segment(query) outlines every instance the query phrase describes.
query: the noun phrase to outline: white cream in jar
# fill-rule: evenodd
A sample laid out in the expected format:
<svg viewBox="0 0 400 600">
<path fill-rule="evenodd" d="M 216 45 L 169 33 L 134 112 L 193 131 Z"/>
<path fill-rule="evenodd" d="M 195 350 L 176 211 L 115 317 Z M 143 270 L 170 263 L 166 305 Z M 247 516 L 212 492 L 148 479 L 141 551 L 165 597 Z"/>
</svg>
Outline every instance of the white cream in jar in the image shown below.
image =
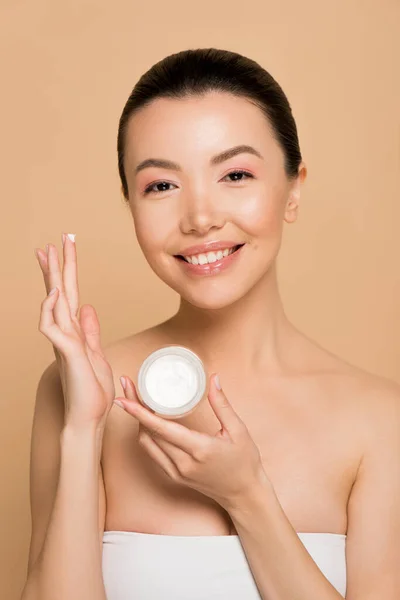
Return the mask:
<svg viewBox="0 0 400 600">
<path fill-rule="evenodd" d="M 153 352 L 145 359 L 140 368 L 138 376 L 138 393 L 142 402 L 161 416 L 170 417 L 180 417 L 193 410 L 205 395 L 207 380 L 205 369 L 203 363 L 197 354 L 185 347 L 177 345 L 171 345 L 159 349 Z"/>
</svg>

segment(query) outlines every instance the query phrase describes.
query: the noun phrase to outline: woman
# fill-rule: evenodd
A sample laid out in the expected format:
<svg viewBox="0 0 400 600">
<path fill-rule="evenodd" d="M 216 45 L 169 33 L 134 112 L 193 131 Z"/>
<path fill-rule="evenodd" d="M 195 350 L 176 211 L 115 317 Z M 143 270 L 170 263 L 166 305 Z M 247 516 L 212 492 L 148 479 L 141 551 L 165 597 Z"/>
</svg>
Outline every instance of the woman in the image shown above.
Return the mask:
<svg viewBox="0 0 400 600">
<path fill-rule="evenodd" d="M 215 49 L 188 50 L 166 57 L 141 77 L 124 107 L 118 131 L 118 163 L 124 197 L 132 215 L 138 242 L 152 270 L 181 297 L 178 312 L 168 320 L 102 348 L 97 314 L 91 305 L 79 306 L 74 236 L 64 238 L 62 270 L 55 245 L 37 252 L 47 291 L 57 289 L 43 301 L 39 329 L 53 343 L 56 357 L 39 382 L 32 438 L 31 473 L 32 531 L 28 577 L 22 599 L 192 599 L 335 600 L 344 596 L 352 600 L 395 600 L 400 592 L 398 569 L 400 556 L 399 462 L 400 398 L 398 385 L 352 366 L 316 344 L 290 322 L 283 309 L 277 283 L 276 264 L 284 223 L 294 223 L 298 215 L 301 187 L 306 175 L 290 105 L 278 83 L 258 63 L 232 52 Z M 191 414 L 171 422 L 140 405 L 134 384 L 141 363 L 150 352 L 168 344 L 185 345 L 200 355 L 210 375 L 208 398 Z M 119 375 L 125 375 L 126 389 L 119 388 Z"/>
</svg>

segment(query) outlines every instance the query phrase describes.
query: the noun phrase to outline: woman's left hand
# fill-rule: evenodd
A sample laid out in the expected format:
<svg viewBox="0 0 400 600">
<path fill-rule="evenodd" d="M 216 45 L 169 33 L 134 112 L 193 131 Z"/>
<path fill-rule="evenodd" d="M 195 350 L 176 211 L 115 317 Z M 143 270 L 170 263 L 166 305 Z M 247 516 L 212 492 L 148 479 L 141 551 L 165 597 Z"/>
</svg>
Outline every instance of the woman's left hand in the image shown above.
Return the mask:
<svg viewBox="0 0 400 600">
<path fill-rule="evenodd" d="M 213 499 L 227 510 L 235 505 L 253 489 L 269 482 L 261 461 L 261 455 L 246 426 L 235 411 L 222 390 L 216 387 L 216 374 L 212 374 L 208 397 L 209 402 L 222 428 L 213 436 L 189 428 L 172 420 L 165 419 L 154 413 L 140 402 L 134 384 L 130 378 L 125 376 L 126 383 L 125 398 L 115 398 L 128 413 L 138 419 L 141 425 L 138 440 L 148 453 L 172 480 L 188 486 Z"/>
</svg>

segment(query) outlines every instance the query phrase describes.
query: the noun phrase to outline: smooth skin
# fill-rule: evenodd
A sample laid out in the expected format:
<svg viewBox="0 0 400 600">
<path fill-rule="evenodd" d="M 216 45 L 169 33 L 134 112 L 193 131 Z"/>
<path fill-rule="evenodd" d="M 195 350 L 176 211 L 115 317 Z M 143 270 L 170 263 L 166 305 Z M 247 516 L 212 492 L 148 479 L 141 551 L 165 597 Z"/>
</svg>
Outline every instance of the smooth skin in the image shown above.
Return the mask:
<svg viewBox="0 0 400 600">
<path fill-rule="evenodd" d="M 186 345 L 202 357 L 209 373 L 218 373 L 227 399 L 248 430 L 261 455 L 263 468 L 289 521 L 297 532 L 326 532 L 347 534 L 347 597 L 351 600 L 394 600 L 397 594 L 400 532 L 400 498 L 400 388 L 396 383 L 363 371 L 325 350 L 295 327 L 284 313 L 277 283 L 276 266 L 284 225 L 297 221 L 301 188 L 307 173 L 303 162 L 297 178 L 290 182 L 284 173 L 282 152 L 259 109 L 245 100 L 217 92 L 204 97 L 181 100 L 159 99 L 131 119 L 127 134 L 125 163 L 129 192 L 129 204 L 138 241 L 151 269 L 181 297 L 178 311 L 169 319 L 149 329 L 123 338 L 103 349 L 112 370 L 117 398 L 125 398 L 118 378 L 123 374 L 136 383 L 140 364 L 150 352 L 167 343 Z M 228 535 L 236 532 L 228 512 L 217 501 L 171 478 L 151 455 L 140 433 L 139 419 L 117 407 L 108 413 L 104 431 L 101 461 L 103 478 L 104 520 L 98 529 L 132 531 L 173 535 Z M 190 277 L 174 256 L 190 245 L 209 240 L 229 240 L 247 244 L 232 269 L 211 277 Z M 214 436 L 221 426 L 210 405 L 205 401 L 190 415 L 176 421 L 191 429 Z M 239 144 L 253 145 L 263 158 L 244 152 L 213 166 L 210 158 Z M 163 158 L 179 164 L 179 170 L 152 166 L 135 173 L 137 165 L 148 158 Z M 51 479 L 36 478 L 31 492 L 34 502 Z M 38 443 L 32 470 L 39 471 L 36 462 L 46 454 Z M 76 263 L 76 246 L 72 245 L 64 260 Z M 228 175 L 239 169 L 249 171 L 250 177 Z M 48 268 L 43 250 L 43 269 Z"/>
<path fill-rule="evenodd" d="M 36 254 L 43 273 L 47 295 L 42 303 L 38 330 L 53 344 L 56 360 L 45 372 L 39 381 L 34 415 L 31 445 L 31 498 L 32 530 L 27 577 L 20 600 L 52 600 L 56 597 L 60 600 L 106 600 L 102 576 L 102 536 L 105 508 L 104 487 L 100 462 L 104 426 L 115 397 L 115 387 L 112 371 L 101 347 L 99 322 L 94 308 L 85 304 L 78 313 L 79 302 L 76 254 L 73 241 L 68 239 L 64 244 L 64 264 L 61 270 L 56 246 L 49 244 L 46 255 L 39 249 Z"/>
<path fill-rule="evenodd" d="M 61 272 L 57 250 L 53 244 L 48 244 L 47 255 L 43 256 L 41 251 L 37 249 L 37 255 L 41 265 L 48 294 L 42 303 L 39 330 L 52 342 L 62 383 L 65 408 L 65 424 L 81 429 L 94 424 L 99 428 L 104 428 L 106 418 L 114 400 L 115 392 L 111 368 L 106 359 L 101 344 L 99 323 L 95 309 L 90 305 L 84 305 L 79 312 L 79 297 L 77 273 L 77 258 L 73 241 L 63 234 L 65 266 Z M 65 246 L 66 237 L 69 243 Z"/>
</svg>

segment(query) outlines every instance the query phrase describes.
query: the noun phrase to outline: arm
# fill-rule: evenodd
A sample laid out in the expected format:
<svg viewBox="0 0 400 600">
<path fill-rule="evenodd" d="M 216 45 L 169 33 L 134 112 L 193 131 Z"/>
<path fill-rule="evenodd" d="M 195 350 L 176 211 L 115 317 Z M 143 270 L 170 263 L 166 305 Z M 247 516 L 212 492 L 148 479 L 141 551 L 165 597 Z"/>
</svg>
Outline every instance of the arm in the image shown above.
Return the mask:
<svg viewBox="0 0 400 600">
<path fill-rule="evenodd" d="M 400 596 L 400 386 L 384 394 L 378 391 L 374 392 L 375 400 L 365 440 L 366 449 L 348 505 L 349 522 L 348 527 L 347 552 L 348 578 L 346 599 L 351 600 L 398 600 Z"/>
<path fill-rule="evenodd" d="M 346 600 L 397 600 L 400 596 L 400 392 L 378 394 L 367 421 L 369 425 L 364 430 L 364 453 L 348 504 L 348 528 L 346 544 L 347 584 Z M 252 490 L 229 512 L 240 538 L 261 595 L 264 600 L 338 600 L 342 597 L 324 576 L 308 553 L 292 527 L 270 486 L 259 486 L 257 490 Z"/>
<path fill-rule="evenodd" d="M 257 489 L 248 490 L 248 495 L 235 506 L 227 509 L 238 534 L 262 600 L 342 600 L 342 596 L 323 574 L 297 535 L 281 506 L 270 483 L 259 485 Z"/>
<path fill-rule="evenodd" d="M 102 433 L 96 430 L 82 431 L 64 427 L 64 405 L 61 385 L 56 364 L 52 363 L 42 376 L 38 387 L 32 432 L 31 449 L 31 478 L 30 482 L 32 529 L 27 578 L 20 600 L 106 600 L 101 571 L 102 539 L 104 528 L 105 504 L 104 489 L 100 464 Z"/>
</svg>

